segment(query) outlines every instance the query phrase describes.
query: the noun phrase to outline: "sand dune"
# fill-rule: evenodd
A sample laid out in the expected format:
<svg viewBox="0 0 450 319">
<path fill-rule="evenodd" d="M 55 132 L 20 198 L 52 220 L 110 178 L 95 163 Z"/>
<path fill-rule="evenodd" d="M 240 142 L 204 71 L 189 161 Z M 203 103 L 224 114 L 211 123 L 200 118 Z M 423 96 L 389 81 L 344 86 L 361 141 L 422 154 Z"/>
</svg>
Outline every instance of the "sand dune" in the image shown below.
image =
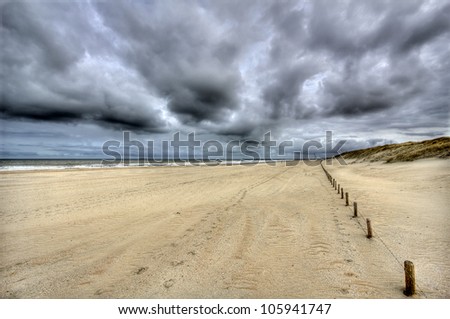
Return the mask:
<svg viewBox="0 0 450 319">
<path fill-rule="evenodd" d="M 433 158 L 450 158 L 450 137 L 441 137 L 435 139 L 418 142 L 408 142 L 396 144 L 392 144 L 380 146 L 343 153 L 342 156 L 346 159 L 358 162 L 377 161 L 394 162 L 413 161 L 418 159 Z"/>
<path fill-rule="evenodd" d="M 308 298 L 403 298 L 403 270 L 396 258 L 413 260 L 417 268 L 420 290 L 416 298 L 450 297 L 449 260 L 449 228 L 447 191 L 449 184 L 448 161 L 435 160 L 395 166 L 359 164 L 342 167 L 335 164 L 327 167 L 351 192 L 360 203 L 362 213 L 373 218 L 376 233 L 382 238 L 367 239 L 360 220 L 351 217 L 351 212 L 330 185 L 320 166 L 309 166 L 301 162 L 294 166 L 278 165 L 194 167 L 169 167 L 0 173 L 1 220 L 0 269 L 1 277 L 0 296 L 4 298 Z"/>
</svg>

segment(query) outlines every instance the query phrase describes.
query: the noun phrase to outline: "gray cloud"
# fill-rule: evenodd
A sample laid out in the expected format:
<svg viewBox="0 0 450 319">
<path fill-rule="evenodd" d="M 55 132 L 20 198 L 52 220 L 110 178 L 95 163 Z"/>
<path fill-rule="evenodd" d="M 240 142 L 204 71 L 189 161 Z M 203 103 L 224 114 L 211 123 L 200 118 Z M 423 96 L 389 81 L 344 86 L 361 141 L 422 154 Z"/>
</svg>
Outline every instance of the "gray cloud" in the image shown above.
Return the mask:
<svg viewBox="0 0 450 319">
<path fill-rule="evenodd" d="M 406 136 L 428 136 L 434 132 L 448 132 L 450 68 L 450 3 L 446 1 L 422 0 L 406 1 L 207 1 L 160 1 L 12 2 L 1 2 L 1 90 L 0 113 L 3 120 L 45 124 L 51 129 L 51 123 L 62 123 L 96 125 L 109 132 L 125 129 L 156 134 L 178 130 L 202 132 L 236 138 L 256 137 L 264 131 L 271 130 L 281 136 L 308 134 L 311 127 L 320 128 L 322 123 L 333 123 L 334 127 L 324 128 L 339 130 L 348 135 L 369 125 L 369 129 L 380 134 L 385 130 Z"/>
<path fill-rule="evenodd" d="M 174 113 L 183 121 L 188 123 L 193 122 L 200 122 L 204 120 L 210 120 L 216 122 L 220 122 L 227 117 L 227 111 L 237 109 L 238 103 L 235 93 L 238 89 L 239 80 L 231 75 L 226 76 L 224 69 L 220 77 L 215 71 L 213 74 L 196 74 L 192 77 L 185 79 L 180 83 L 176 82 L 172 84 L 167 92 L 167 96 L 169 100 L 168 109 Z"/>
<path fill-rule="evenodd" d="M 94 122 L 100 125 L 120 129 L 133 129 L 157 132 L 165 129 L 165 123 L 160 117 L 160 111 L 155 107 L 146 104 L 139 79 L 122 74 L 114 78 L 114 74 L 101 73 L 109 70 L 89 68 L 88 63 L 95 63 L 93 58 L 107 61 L 108 56 L 104 56 L 113 45 L 108 41 L 107 37 L 92 27 L 92 20 L 85 24 L 86 5 L 66 2 L 54 3 L 10 2 L 2 5 L 2 43 L 6 44 L 1 53 L 2 62 L 1 79 L 3 83 L 0 110 L 4 118 L 19 118 L 31 120 L 51 122 Z"/>
<path fill-rule="evenodd" d="M 171 1 L 145 4 L 141 7 L 137 4 L 128 5 L 122 4 L 113 6 L 107 3 L 97 3 L 97 7 L 104 20 L 105 25 L 128 41 L 126 49 L 120 50 L 119 57 L 124 64 L 137 70 L 146 80 L 151 89 L 168 100 L 168 110 L 183 123 L 190 124 L 195 124 L 202 121 L 220 122 L 227 118 L 228 112 L 239 107 L 238 95 L 240 84 L 240 74 L 238 69 L 233 66 L 233 60 L 237 56 L 239 43 L 227 41 L 226 30 L 215 30 L 215 25 L 208 25 L 209 19 L 203 16 L 198 7 L 194 7 L 187 3 L 178 3 L 175 7 Z M 149 14 L 152 10 L 158 11 L 155 15 Z M 140 9 L 146 12 L 141 14 Z"/>
<path fill-rule="evenodd" d="M 293 65 L 287 65 L 278 69 L 274 75 L 274 82 L 263 88 L 262 91 L 264 101 L 269 105 L 270 110 L 268 113 L 269 118 L 274 119 L 278 119 L 281 117 L 308 118 L 312 113 L 302 102 L 300 97 L 304 81 L 319 71 L 313 60 Z"/>
</svg>

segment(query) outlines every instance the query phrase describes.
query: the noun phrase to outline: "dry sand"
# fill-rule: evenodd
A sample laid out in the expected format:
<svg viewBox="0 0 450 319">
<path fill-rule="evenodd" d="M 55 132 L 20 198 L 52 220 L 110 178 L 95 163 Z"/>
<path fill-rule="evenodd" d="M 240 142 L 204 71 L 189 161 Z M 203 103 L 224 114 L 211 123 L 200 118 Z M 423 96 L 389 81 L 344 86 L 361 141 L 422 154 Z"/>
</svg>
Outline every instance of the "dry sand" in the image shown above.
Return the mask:
<svg viewBox="0 0 450 319">
<path fill-rule="evenodd" d="M 337 165 L 334 161 L 332 168 L 327 169 L 344 188 L 344 192 L 349 192 L 350 199 L 357 202 L 361 217 L 371 219 L 376 235 L 401 263 L 406 259 L 414 261 L 419 288 L 423 291 L 422 296 L 430 298 L 450 298 L 450 161 L 441 159 L 425 159 L 412 162 L 403 162 L 387 164 L 381 163 L 362 163 L 347 165 Z M 361 224 L 366 228 L 365 219 L 361 218 Z M 351 163 L 351 159 L 346 162 Z"/>
<path fill-rule="evenodd" d="M 1 224 L 0 233 L 0 296 L 4 298 L 330 298 L 405 298 L 402 293 L 404 281 L 403 269 L 398 260 L 410 259 L 415 263 L 420 291 L 416 298 L 450 297 L 448 192 L 450 176 L 449 160 L 427 160 L 404 164 L 358 164 L 341 167 L 334 165 L 328 168 L 358 202 L 362 214 L 373 219 L 375 236 L 372 240 L 366 239 L 362 218 L 354 219 L 350 210 L 331 187 L 320 166 L 295 165 L 219 166 L 132 168 L 0 173 Z"/>
</svg>

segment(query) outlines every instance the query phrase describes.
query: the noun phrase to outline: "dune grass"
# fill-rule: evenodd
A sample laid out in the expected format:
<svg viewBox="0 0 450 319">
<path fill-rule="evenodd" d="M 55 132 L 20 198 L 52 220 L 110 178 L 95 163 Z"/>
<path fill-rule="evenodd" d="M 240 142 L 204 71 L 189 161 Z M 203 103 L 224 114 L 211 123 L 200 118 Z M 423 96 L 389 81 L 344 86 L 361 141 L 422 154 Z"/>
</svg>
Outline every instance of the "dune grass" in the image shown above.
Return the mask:
<svg viewBox="0 0 450 319">
<path fill-rule="evenodd" d="M 427 158 L 450 158 L 450 137 L 441 137 L 435 139 L 418 142 L 408 142 L 397 144 L 392 144 L 380 146 L 348 152 L 342 154 L 340 155 L 346 159 L 354 159 L 358 162 L 371 161 L 369 162 L 379 161 L 383 161 L 387 163 L 409 161 Z"/>
</svg>

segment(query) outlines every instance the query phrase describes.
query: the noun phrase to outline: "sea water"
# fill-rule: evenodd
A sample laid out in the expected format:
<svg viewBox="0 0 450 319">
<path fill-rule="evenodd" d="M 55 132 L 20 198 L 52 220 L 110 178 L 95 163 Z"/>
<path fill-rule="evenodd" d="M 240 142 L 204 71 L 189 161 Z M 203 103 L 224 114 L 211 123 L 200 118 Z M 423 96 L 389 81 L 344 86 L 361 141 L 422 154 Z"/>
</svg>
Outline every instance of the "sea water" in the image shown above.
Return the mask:
<svg viewBox="0 0 450 319">
<path fill-rule="evenodd" d="M 224 161 L 215 160 L 203 161 L 181 161 L 165 160 L 149 162 L 149 161 L 130 160 L 128 163 L 108 161 L 105 161 L 101 159 L 0 159 L 0 171 L 13 171 L 36 170 L 54 170 L 77 169 L 115 168 L 132 167 L 142 166 L 142 167 L 165 166 L 183 166 L 206 165 L 235 165 L 248 164 L 252 163 L 256 164 L 259 162 L 242 160 Z"/>
</svg>

